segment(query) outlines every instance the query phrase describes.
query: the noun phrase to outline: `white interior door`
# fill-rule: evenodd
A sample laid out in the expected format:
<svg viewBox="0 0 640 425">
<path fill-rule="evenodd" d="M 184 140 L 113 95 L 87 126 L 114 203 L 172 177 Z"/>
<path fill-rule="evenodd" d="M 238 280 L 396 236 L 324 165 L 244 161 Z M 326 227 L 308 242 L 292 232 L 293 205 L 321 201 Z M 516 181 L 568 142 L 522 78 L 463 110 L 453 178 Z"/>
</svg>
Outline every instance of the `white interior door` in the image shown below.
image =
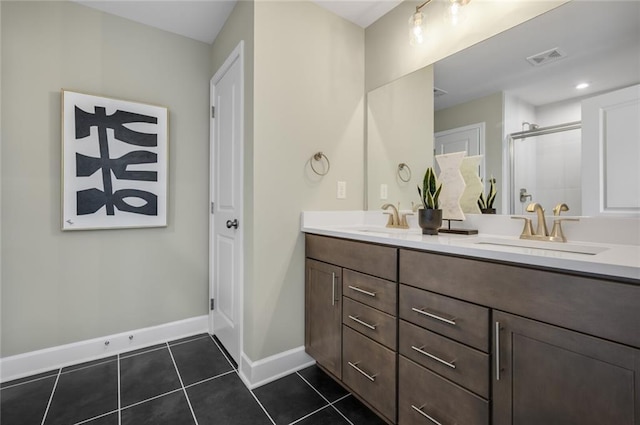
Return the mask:
<svg viewBox="0 0 640 425">
<path fill-rule="evenodd" d="M 485 122 L 435 133 L 434 138 L 434 155 L 439 155 L 463 151 L 467 152 L 467 156 L 484 155 Z M 484 179 L 484 158 L 482 159 L 479 171 L 479 176 Z M 439 174 L 439 170 L 434 160 L 434 164 L 437 173 Z"/>
<path fill-rule="evenodd" d="M 581 174 L 583 215 L 628 216 L 640 217 L 640 124 L 638 118 L 640 114 L 640 85 L 632 86 L 583 100 L 582 105 L 582 170 Z"/>
<path fill-rule="evenodd" d="M 210 290 L 213 306 L 210 316 L 210 327 L 234 360 L 239 363 L 242 340 L 243 241 L 243 212 L 242 207 L 243 189 L 243 44 L 242 41 L 211 80 L 211 97 L 212 111 L 210 153 L 211 178 L 210 255 Z"/>
</svg>

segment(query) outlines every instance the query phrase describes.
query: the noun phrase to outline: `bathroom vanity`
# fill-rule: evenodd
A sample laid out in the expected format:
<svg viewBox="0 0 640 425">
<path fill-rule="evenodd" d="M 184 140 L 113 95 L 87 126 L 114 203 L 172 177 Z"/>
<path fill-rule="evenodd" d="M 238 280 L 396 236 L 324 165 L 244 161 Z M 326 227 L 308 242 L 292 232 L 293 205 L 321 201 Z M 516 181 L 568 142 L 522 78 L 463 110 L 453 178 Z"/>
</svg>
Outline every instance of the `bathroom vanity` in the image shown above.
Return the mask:
<svg viewBox="0 0 640 425">
<path fill-rule="evenodd" d="M 640 282 L 632 268 L 621 268 L 620 275 L 603 275 L 576 269 L 568 259 L 566 269 L 542 266 L 540 258 L 527 262 L 525 257 L 453 244 L 451 238 L 401 234 L 375 237 L 372 233 L 303 227 L 306 234 L 306 284 L 305 346 L 318 365 L 349 389 L 390 424 L 582 424 L 640 424 Z"/>
</svg>

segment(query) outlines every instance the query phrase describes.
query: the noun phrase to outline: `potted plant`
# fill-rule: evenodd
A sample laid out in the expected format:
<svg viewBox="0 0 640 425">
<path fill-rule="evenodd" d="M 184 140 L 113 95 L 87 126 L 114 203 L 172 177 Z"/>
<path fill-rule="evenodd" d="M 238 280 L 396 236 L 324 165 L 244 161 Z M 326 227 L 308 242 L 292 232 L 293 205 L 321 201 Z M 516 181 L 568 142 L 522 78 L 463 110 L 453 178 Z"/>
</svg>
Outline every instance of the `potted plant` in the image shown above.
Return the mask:
<svg viewBox="0 0 640 425">
<path fill-rule="evenodd" d="M 490 183 L 489 190 L 485 198 L 484 194 L 481 192 L 478 201 L 478 205 L 480 209 L 483 214 L 496 214 L 496 209 L 493 207 L 495 200 L 497 192 L 495 187 L 496 179 L 492 176 L 488 183 Z"/>
<path fill-rule="evenodd" d="M 419 224 L 422 229 L 422 234 L 433 235 L 438 235 L 438 230 L 442 225 L 442 211 L 439 207 L 439 198 L 442 187 L 442 184 L 438 184 L 435 173 L 431 166 L 426 170 L 423 181 L 422 189 L 418 185 L 418 192 L 422 202 L 423 208 L 418 211 Z"/>
</svg>

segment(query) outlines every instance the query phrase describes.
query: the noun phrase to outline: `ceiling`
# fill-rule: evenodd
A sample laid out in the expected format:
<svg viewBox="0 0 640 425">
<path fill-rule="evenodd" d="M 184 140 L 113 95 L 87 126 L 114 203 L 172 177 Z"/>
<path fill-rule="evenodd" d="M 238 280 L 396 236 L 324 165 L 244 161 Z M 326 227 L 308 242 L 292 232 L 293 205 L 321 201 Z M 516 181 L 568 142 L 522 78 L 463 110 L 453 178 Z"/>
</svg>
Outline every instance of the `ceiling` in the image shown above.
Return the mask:
<svg viewBox="0 0 640 425">
<path fill-rule="evenodd" d="M 434 69 L 434 85 L 448 93 L 435 98 L 434 105 L 437 110 L 502 91 L 506 91 L 535 106 L 544 105 L 584 96 L 588 96 L 637 83 L 640 79 L 640 1 L 578 1 L 574 0 L 511 29 L 437 62 Z M 534 66 L 527 61 L 528 57 L 556 48 L 560 49 L 566 56 L 558 60 Z M 581 82 L 590 82 L 589 89 L 577 91 L 575 85 Z"/>
<path fill-rule="evenodd" d="M 134 0 L 130 1 L 114 0 L 75 0 L 79 3 L 115 15 L 210 44 L 214 41 L 236 4 L 236 0 L 157 0 Z M 364 28 L 368 26 L 399 4 L 403 0 L 311 0 L 316 4 Z"/>
</svg>

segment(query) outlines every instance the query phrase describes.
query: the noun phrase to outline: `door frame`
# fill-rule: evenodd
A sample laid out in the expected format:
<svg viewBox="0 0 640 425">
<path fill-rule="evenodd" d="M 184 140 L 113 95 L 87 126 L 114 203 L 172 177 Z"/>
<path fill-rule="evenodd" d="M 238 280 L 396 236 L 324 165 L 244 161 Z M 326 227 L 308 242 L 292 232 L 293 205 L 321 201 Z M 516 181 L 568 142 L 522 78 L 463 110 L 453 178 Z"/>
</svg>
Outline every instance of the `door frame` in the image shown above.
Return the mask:
<svg viewBox="0 0 640 425">
<path fill-rule="evenodd" d="M 240 264 L 238 269 L 237 282 L 239 286 L 237 290 L 239 340 L 238 345 L 239 362 L 243 352 L 244 316 L 244 195 L 244 110 L 245 103 L 244 92 L 244 43 L 242 39 L 216 72 L 210 81 L 210 107 L 209 168 L 210 172 L 209 179 L 209 275 L 209 299 L 208 303 L 209 307 L 208 319 L 210 335 L 214 333 L 214 310 L 210 308 L 210 301 L 215 295 L 215 285 L 214 278 L 215 274 L 214 253 L 215 248 L 214 239 L 215 229 L 213 209 L 213 202 L 215 202 L 215 169 L 214 152 L 216 121 L 212 112 L 215 106 L 215 89 L 216 85 L 235 62 L 239 61 L 240 76 L 239 93 L 240 103 L 240 133 L 237 137 L 240 141 L 239 182 L 239 189 L 242 193 L 238 203 L 238 219 L 241 224 L 238 228 L 236 241 L 241 245 L 240 249 L 241 253 L 238 260 Z"/>
<path fill-rule="evenodd" d="M 434 156 L 439 154 L 436 151 L 436 139 L 441 136 L 447 136 L 452 134 L 466 132 L 470 130 L 475 130 L 478 134 L 478 155 L 482 155 L 482 158 L 480 162 L 480 166 L 479 175 L 484 185 L 486 164 L 485 156 L 486 148 L 485 144 L 486 132 L 486 126 L 485 122 L 480 122 L 472 124 L 458 127 L 434 133 L 433 146 L 434 152 Z M 434 160 L 434 166 L 435 164 L 435 158 Z"/>
</svg>

